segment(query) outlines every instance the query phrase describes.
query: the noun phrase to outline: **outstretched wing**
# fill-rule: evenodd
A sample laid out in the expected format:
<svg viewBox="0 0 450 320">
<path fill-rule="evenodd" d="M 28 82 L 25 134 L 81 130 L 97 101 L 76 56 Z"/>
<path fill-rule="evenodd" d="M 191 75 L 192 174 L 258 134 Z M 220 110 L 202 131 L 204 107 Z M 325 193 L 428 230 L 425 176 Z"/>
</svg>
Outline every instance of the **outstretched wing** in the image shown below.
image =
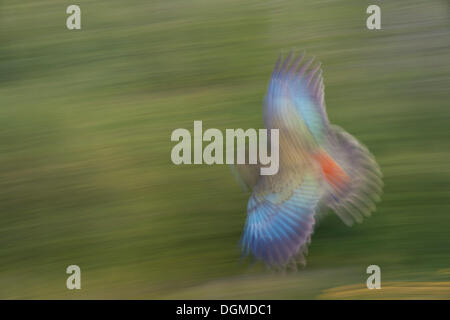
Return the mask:
<svg viewBox="0 0 450 320">
<path fill-rule="evenodd" d="M 262 194 L 258 192 L 254 192 L 248 201 L 247 218 L 241 243 L 246 253 L 252 252 L 255 257 L 263 261 L 270 266 L 282 266 L 287 264 L 291 260 L 296 257 L 303 259 L 302 254 L 308 242 L 313 231 L 314 223 L 314 211 L 320 196 L 320 190 L 317 181 L 314 177 L 308 175 L 295 189 L 291 190 L 289 187 L 283 188 L 281 192 Z"/>
<path fill-rule="evenodd" d="M 351 135 L 338 126 L 332 125 L 331 130 L 330 142 L 327 147 L 329 153 L 346 174 L 348 180 L 340 184 L 328 183 L 321 203 L 330 208 L 339 216 L 344 223 L 350 226 L 355 222 L 360 223 L 363 221 L 363 217 L 369 217 L 372 211 L 375 211 L 375 203 L 380 200 L 380 196 L 383 184 L 381 171 L 374 157 L 367 148 Z"/>
<path fill-rule="evenodd" d="M 304 52 L 294 60 L 291 52 L 282 63 L 280 56 L 273 71 L 264 103 L 264 124 L 267 129 L 275 128 L 280 130 L 280 151 L 283 155 L 281 162 L 285 172 L 290 164 L 283 160 L 290 159 L 297 161 L 299 148 L 300 151 L 315 140 L 319 143 L 326 139 L 329 129 L 329 122 L 325 111 L 324 94 L 324 88 L 320 63 L 315 64 L 313 58 L 306 60 Z M 231 165 L 231 171 L 244 191 L 252 190 L 259 176 L 258 166 L 250 165 Z"/>
<path fill-rule="evenodd" d="M 272 75 L 265 100 L 264 117 L 265 128 L 270 128 L 279 127 L 290 121 L 292 111 L 290 107 L 297 111 L 294 116 L 301 117 L 307 129 L 318 143 L 322 142 L 325 139 L 328 132 L 329 123 L 325 109 L 324 94 L 324 87 L 320 63 L 315 63 L 313 58 L 306 60 L 303 53 L 294 60 L 292 51 L 282 64 L 279 58 Z"/>
</svg>

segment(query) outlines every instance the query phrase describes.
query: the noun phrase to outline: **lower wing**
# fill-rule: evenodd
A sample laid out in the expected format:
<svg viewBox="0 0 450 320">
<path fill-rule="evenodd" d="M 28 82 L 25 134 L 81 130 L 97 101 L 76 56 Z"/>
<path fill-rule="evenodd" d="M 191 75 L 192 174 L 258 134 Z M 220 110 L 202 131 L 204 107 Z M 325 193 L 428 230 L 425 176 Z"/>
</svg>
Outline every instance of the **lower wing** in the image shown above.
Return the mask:
<svg viewBox="0 0 450 320">
<path fill-rule="evenodd" d="M 315 208 L 320 198 L 321 193 L 320 185 L 316 178 L 307 175 L 297 187 L 290 191 L 286 190 L 280 193 L 267 193 L 263 196 L 259 191 L 254 191 L 248 202 L 247 218 L 241 242 L 245 253 L 251 253 L 258 259 L 263 260 L 268 266 L 283 266 L 292 261 L 295 262 L 295 258 L 303 259 L 303 252 L 310 239 L 315 222 L 314 218 Z M 289 195 L 285 196 L 288 191 Z"/>
</svg>

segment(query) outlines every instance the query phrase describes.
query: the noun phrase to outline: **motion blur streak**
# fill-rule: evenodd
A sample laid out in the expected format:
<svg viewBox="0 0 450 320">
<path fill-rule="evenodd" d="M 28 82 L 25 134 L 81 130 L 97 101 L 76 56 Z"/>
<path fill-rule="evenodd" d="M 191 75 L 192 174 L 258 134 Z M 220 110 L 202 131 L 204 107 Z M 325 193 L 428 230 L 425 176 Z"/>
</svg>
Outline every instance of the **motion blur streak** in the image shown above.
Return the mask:
<svg viewBox="0 0 450 320">
<path fill-rule="evenodd" d="M 365 22 L 370 1 L 244 1 L 169 1 L 119 0 L 77 1 L 82 11 L 82 30 L 67 30 L 65 9 L 71 2 L 48 0 L 25 2 L 3 0 L 0 7 L 0 298 L 315 298 L 319 297 L 366 298 L 396 298 L 421 296 L 424 288 L 435 285 L 434 298 L 449 298 L 449 273 L 439 271 L 450 268 L 450 183 L 450 103 L 450 30 L 448 0 L 378 2 L 382 13 L 381 30 L 368 30 Z M 238 244 L 244 224 L 248 195 L 242 194 L 226 166 L 174 166 L 170 160 L 170 133 L 176 128 L 186 128 L 199 119 L 210 128 L 262 128 L 261 105 L 274 59 L 282 49 L 304 49 L 320 58 L 323 65 L 329 120 L 342 126 L 370 149 L 383 171 L 384 194 L 375 214 L 363 224 L 348 228 L 334 215 L 327 216 L 314 234 L 306 269 L 283 276 L 268 274 L 260 263 L 252 267 L 238 263 L 240 252 Z M 379 265 L 388 288 L 410 280 L 417 289 L 408 293 L 399 289 L 364 292 L 354 289 L 366 282 L 366 267 L 373 264 Z M 82 268 L 81 290 L 66 290 L 66 267 L 75 264 Z"/>
</svg>

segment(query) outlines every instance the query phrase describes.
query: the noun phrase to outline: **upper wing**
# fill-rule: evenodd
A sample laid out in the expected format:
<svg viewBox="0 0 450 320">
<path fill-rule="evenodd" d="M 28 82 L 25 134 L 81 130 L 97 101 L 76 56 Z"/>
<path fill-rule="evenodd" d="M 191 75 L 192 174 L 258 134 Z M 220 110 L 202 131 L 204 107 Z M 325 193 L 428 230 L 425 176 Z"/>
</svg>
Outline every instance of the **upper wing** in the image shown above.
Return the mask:
<svg viewBox="0 0 450 320">
<path fill-rule="evenodd" d="M 272 74 L 265 101 L 264 116 L 265 128 L 278 128 L 282 127 L 290 121 L 292 114 L 290 106 L 297 111 L 295 114 L 301 117 L 305 126 L 317 142 L 321 142 L 325 139 L 328 132 L 329 122 L 325 111 L 324 94 L 324 88 L 320 63 L 316 64 L 313 63 L 314 59 L 304 60 L 304 53 L 294 60 L 292 51 L 282 64 L 280 56 Z"/>
<path fill-rule="evenodd" d="M 308 147 L 314 140 L 320 143 L 326 139 L 329 131 L 329 122 L 326 114 L 324 100 L 324 88 L 320 64 L 314 64 L 312 59 L 306 60 L 303 53 L 294 60 L 292 53 L 282 62 L 279 58 L 271 77 L 265 100 L 264 111 L 264 124 L 267 129 L 275 128 L 280 130 L 280 145 L 281 161 L 285 171 L 289 170 L 287 166 L 297 165 L 302 159 L 300 153 Z M 258 166 L 250 165 L 236 165 L 231 167 L 232 172 L 245 192 L 253 189 L 259 176 Z M 294 163 L 290 162 L 289 159 L 293 159 Z"/>
</svg>

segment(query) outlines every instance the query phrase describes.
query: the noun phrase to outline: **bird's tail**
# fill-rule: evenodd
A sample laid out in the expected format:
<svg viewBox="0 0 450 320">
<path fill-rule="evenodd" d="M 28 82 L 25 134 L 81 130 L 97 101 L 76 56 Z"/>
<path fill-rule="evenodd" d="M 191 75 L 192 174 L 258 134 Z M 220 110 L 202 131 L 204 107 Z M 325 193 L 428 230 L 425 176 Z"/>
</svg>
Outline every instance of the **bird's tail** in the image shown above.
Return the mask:
<svg viewBox="0 0 450 320">
<path fill-rule="evenodd" d="M 322 170 L 326 183 L 326 191 L 321 202 L 326 206 L 332 209 L 341 219 L 346 225 L 352 225 L 355 221 L 361 223 L 364 217 L 370 216 L 371 212 L 375 210 L 375 204 L 379 199 L 382 189 L 382 174 L 378 165 L 374 157 L 365 146 L 360 143 L 352 136 L 339 127 L 332 125 L 328 145 L 325 152 L 316 156 Z"/>
</svg>

